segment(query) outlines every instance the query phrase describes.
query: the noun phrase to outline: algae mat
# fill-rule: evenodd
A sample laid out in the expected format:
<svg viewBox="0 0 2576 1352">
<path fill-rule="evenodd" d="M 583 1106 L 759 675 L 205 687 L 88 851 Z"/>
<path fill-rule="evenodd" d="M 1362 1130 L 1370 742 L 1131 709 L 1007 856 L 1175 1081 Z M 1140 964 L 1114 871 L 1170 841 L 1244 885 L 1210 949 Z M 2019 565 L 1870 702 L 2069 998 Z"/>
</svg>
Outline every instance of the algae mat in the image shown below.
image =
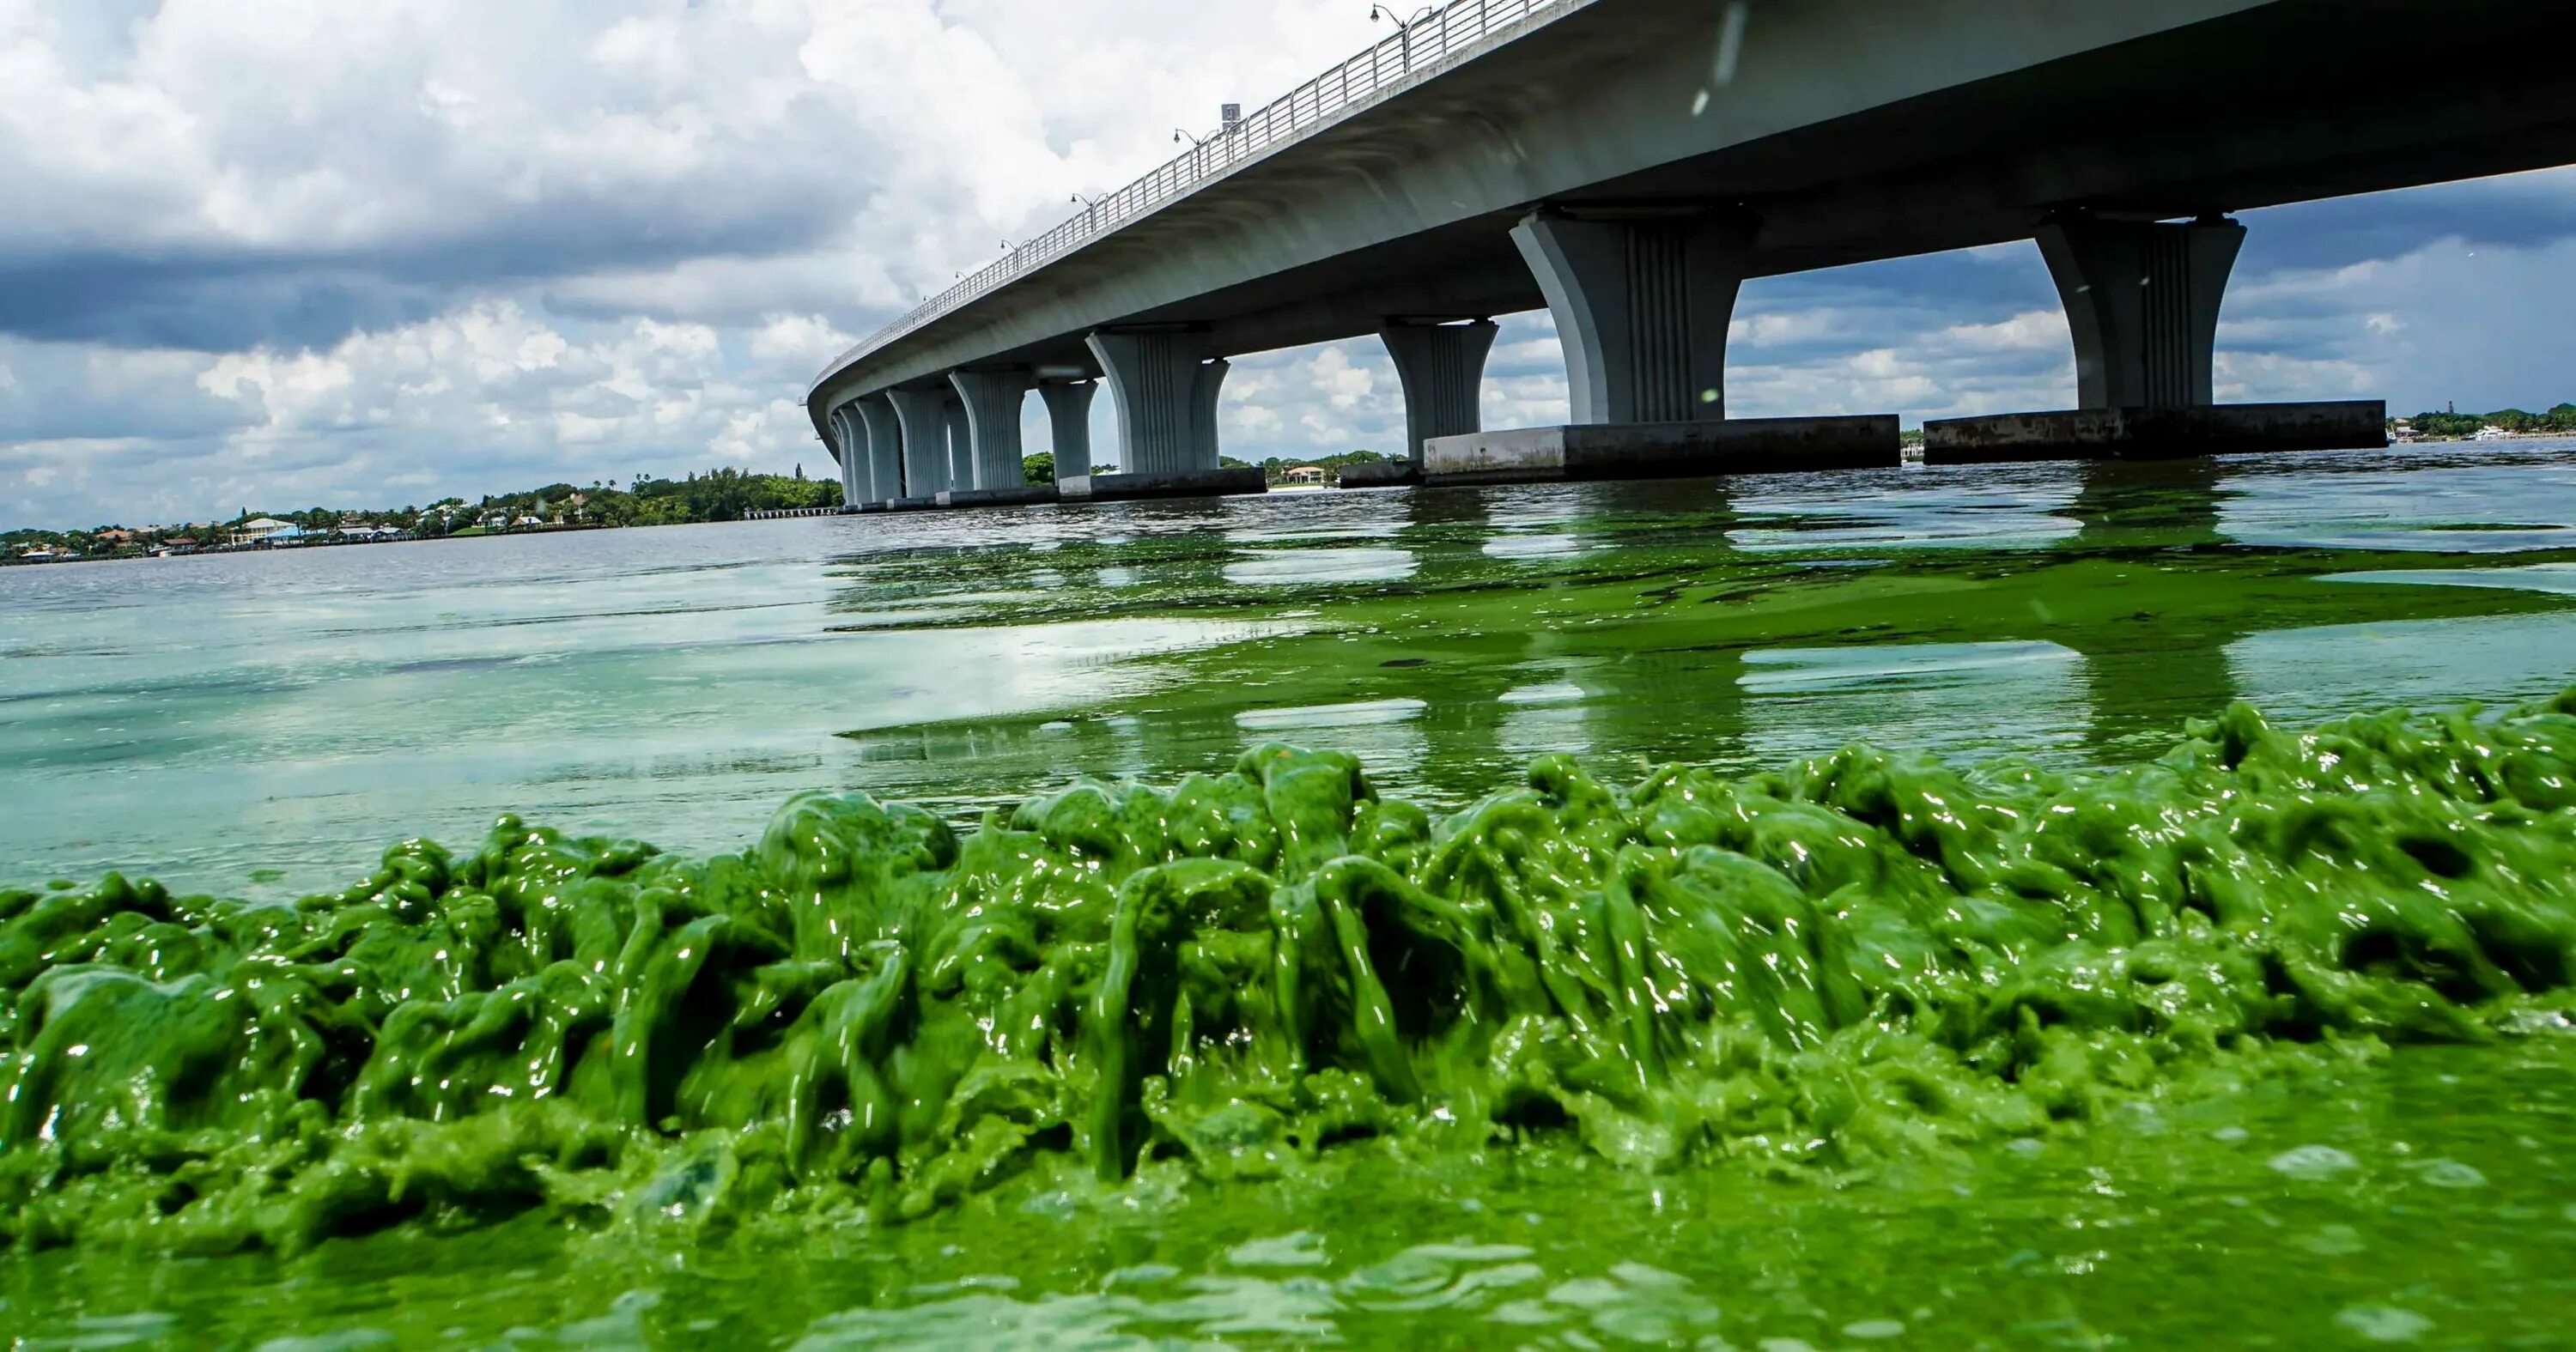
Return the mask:
<svg viewBox="0 0 2576 1352">
<path fill-rule="evenodd" d="M 55 1286 L 110 1250 L 339 1256 L 345 1238 L 396 1232 L 369 1255 L 498 1227 L 521 1245 L 546 1232 L 719 1274 L 761 1248 L 886 1245 L 883 1261 L 969 1215 L 981 1222 L 938 1250 L 979 1270 L 944 1284 L 900 1265 L 896 1304 L 809 1320 L 808 1343 L 1141 1337 L 1157 1325 L 1202 1335 L 1478 1342 L 1537 1335 L 1726 1344 L 1727 1306 L 1688 1274 L 1618 1254 L 1617 1225 L 1550 1226 L 1622 1198 L 1625 1224 L 1805 1188 L 1782 1240 L 1799 1250 L 1939 1185 L 1968 1200 L 2054 1153 L 2080 1156 L 2104 1226 L 2138 1221 L 2120 1181 L 2146 1155 L 2154 1193 L 2245 1166 L 2260 1120 L 2331 1098 L 2391 1096 L 2390 1044 L 2473 1044 L 2507 1060 L 2478 1091 L 2539 1079 L 2528 1104 L 2554 1116 L 2576 960 L 2576 693 L 2494 716 L 2387 713 L 2285 734 L 2240 704 L 2159 760 L 2096 777 L 1997 760 L 1970 772 L 1861 748 L 1747 779 L 1676 766 L 1615 790 L 1563 760 L 1445 820 L 1375 795 L 1350 756 L 1271 745 L 1169 790 L 1078 782 L 958 834 L 936 816 L 863 798 L 800 797 L 745 854 L 693 861 L 504 820 L 470 857 L 406 841 L 362 884 L 288 908 L 183 896 L 123 879 L 0 894 L 0 966 L 15 1054 L 0 1088 L 0 1219 L 22 1248 L 71 1246 L 78 1256 L 21 1267 L 16 1311 L 66 1313 Z M 2379 1190 L 2456 1222 L 2450 1196 L 2487 1189 L 2496 1142 L 2366 1167 L 2347 1130 L 2264 1158 L 2293 1211 Z M 1993 1311 L 1893 1268 L 1862 1281 L 1838 1337 L 1877 1342 Z M 1088 1289 L 1020 1292 L 1070 1275 L 1066 1256 L 1157 1216 L 1179 1222 L 1131 1249 L 1187 1248 L 1216 1222 L 1253 1231 L 1196 1275 L 1169 1261 L 1122 1262 Z M 781 1313 L 738 1286 L 739 1309 L 628 1292 L 564 1338 L 670 1335 Z M 2394 1298 L 2332 1312 L 2354 1337 L 2417 1338 L 2453 1310 Z M 1460 1228 L 1326 1279 L 1336 1254 L 1438 1219 Z M 2346 1258 L 2373 1243 L 2353 1221 L 2318 1222 L 2309 1251 Z M 1598 1273 L 1546 1281 L 1571 1239 Z M 2082 1311 L 2016 1324 L 2093 1336 Z M 1320 1205 L 1353 1224 L 1273 1230 Z M 2545 1169 L 2558 1133 L 2515 1140 Z M 1835 1316 L 1789 1281 L 1803 1323 Z M 515 1336 L 451 1322 L 434 1337 Z M 1752 1208 L 1681 1247 L 1750 1225 Z"/>
</svg>

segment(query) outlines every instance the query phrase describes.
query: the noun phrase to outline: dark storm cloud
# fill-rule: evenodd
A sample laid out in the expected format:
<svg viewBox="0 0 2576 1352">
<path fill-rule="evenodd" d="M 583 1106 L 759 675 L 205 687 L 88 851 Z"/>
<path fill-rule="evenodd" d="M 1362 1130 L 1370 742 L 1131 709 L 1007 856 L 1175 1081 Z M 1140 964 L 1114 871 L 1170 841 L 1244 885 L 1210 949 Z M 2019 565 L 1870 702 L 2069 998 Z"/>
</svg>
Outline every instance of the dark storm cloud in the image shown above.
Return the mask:
<svg viewBox="0 0 2576 1352">
<path fill-rule="evenodd" d="M 484 219 L 465 233 L 306 253 L 221 244 L 161 254 L 122 249 L 19 253 L 0 257 L 0 333 L 40 340 L 232 352 L 257 347 L 327 347 L 352 333 L 421 321 L 481 296 L 554 280 L 622 270 L 649 272 L 708 257 L 764 258 L 821 248 L 843 225 L 850 205 L 822 194 L 755 183 L 734 194 L 734 210 L 687 210 L 664 198 L 637 202 L 556 200 Z"/>
<path fill-rule="evenodd" d="M 2576 170 L 2561 169 L 2494 179 L 2474 180 L 2278 207 L 2243 215 L 2250 234 L 2239 268 L 2258 273 L 2279 269 L 2322 269 L 2403 256 L 2438 240 L 2454 238 L 2498 247 L 2528 249 L 2576 237 Z"/>
</svg>

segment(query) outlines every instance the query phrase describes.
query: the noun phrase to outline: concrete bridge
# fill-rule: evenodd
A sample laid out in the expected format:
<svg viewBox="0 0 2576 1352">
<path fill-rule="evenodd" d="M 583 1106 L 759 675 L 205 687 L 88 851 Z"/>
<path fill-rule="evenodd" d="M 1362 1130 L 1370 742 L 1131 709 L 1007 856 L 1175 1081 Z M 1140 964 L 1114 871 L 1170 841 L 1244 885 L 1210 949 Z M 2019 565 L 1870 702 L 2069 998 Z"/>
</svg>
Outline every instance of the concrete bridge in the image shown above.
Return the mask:
<svg viewBox="0 0 2576 1352">
<path fill-rule="evenodd" d="M 2244 232 L 2231 211 L 2576 162 L 2576 5 L 2564 0 L 1458 0 L 1238 122 L 834 358 L 806 399 L 854 505 L 1001 502 L 1055 495 L 1021 485 L 1021 407 L 1032 389 L 1046 401 L 1065 496 L 1258 488 L 1219 469 L 1215 414 L 1229 356 L 1379 333 L 1406 395 L 1408 475 L 1466 479 L 1743 470 L 1896 460 L 1896 419 L 1737 420 L 1725 417 L 1725 338 L 1743 279 L 2028 238 L 2040 248 L 2064 301 L 2079 378 L 2072 409 L 1926 426 L 1934 459 L 2379 444 L 2377 405 L 2214 406 L 2211 349 L 2225 287 Z M 1477 392 L 1497 314 L 1551 311 L 1567 353 L 1573 427 L 1483 431 Z M 1120 474 L 1092 476 L 1088 411 L 1102 381 L 1116 400 Z"/>
</svg>

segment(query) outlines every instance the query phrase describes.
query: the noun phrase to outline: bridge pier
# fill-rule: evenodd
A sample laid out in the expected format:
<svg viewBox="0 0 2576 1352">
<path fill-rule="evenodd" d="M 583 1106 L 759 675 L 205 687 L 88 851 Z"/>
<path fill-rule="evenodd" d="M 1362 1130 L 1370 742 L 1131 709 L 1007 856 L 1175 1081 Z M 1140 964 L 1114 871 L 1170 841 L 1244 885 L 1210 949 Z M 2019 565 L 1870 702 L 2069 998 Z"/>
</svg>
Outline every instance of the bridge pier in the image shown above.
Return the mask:
<svg viewBox="0 0 2576 1352">
<path fill-rule="evenodd" d="M 1089 334 L 1084 342 L 1103 369 L 1119 414 L 1121 438 L 1119 467 L 1123 472 L 1165 475 L 1217 469 L 1218 463 L 1215 409 L 1228 364 L 1223 358 L 1206 359 L 1200 336 L 1182 331 L 1101 331 Z"/>
<path fill-rule="evenodd" d="M 2214 393 L 2214 337 L 2227 284 L 2246 232 L 2241 222 L 2209 215 L 2187 223 L 2105 219 L 2075 213 L 2048 221 L 2035 235 L 2068 319 L 2076 361 L 2077 409 L 1926 422 L 1925 460 L 1934 464 L 2051 459 L 2172 458 L 2224 453 L 2385 447 L 2384 406 L 2378 400 L 2219 406 Z"/>
<path fill-rule="evenodd" d="M 1579 425 L 1719 420 L 1724 417 L 1724 370 L 1728 329 L 1753 241 L 1753 222 L 1736 214 L 1718 213 L 1626 219 L 1584 219 L 1543 211 L 1525 217 L 1511 232 L 1555 319 L 1568 367 L 1572 422 Z"/>
<path fill-rule="evenodd" d="M 895 411 L 900 428 L 903 485 L 902 502 L 925 502 L 950 487 L 947 431 L 945 415 L 946 395 L 935 389 L 895 389 L 885 395 Z"/>
<path fill-rule="evenodd" d="M 1511 233 L 1556 322 L 1568 369 L 1571 425 L 1430 437 L 1418 453 L 1426 483 L 1466 483 L 1662 477 L 1894 466 L 1902 461 L 1895 416 L 1728 420 L 1723 389 L 1728 328 L 1755 237 L 1755 222 L 1738 212 L 1717 211 L 1577 217 L 1543 209 L 1522 219 Z"/>
<path fill-rule="evenodd" d="M 864 435 L 865 465 L 868 475 L 867 502 L 882 504 L 904 497 L 902 456 L 903 434 L 895 406 L 885 393 L 864 396 L 850 405 Z"/>
<path fill-rule="evenodd" d="M 1201 336 L 1181 330 L 1097 331 L 1084 340 L 1104 373 L 1120 416 L 1119 474 L 1068 476 L 1059 471 L 1059 485 L 1065 497 L 1192 496 L 1263 490 L 1261 471 L 1234 471 L 1221 468 L 1216 419 L 1218 400 L 1230 364 L 1222 357 L 1206 358 Z"/>
<path fill-rule="evenodd" d="M 1021 488 L 1024 483 L 1021 414 L 1026 395 L 1035 383 L 1033 374 L 1025 369 L 951 372 L 949 379 L 961 399 L 968 422 L 971 482 L 960 482 L 955 487 L 986 491 Z"/>
<path fill-rule="evenodd" d="M 2069 217 L 2043 225 L 2036 237 L 2068 317 L 2076 355 L 2079 409 L 2207 407 L 2214 404 L 2214 340 L 2223 296 L 2246 230 L 2233 219 L 2205 218 L 2186 224 Z"/>
<path fill-rule="evenodd" d="M 1095 381 L 1087 380 L 1066 382 L 1050 381 L 1040 383 L 1039 390 L 1048 410 L 1052 435 L 1051 450 L 1058 478 L 1089 477 L 1091 470 L 1090 430 L 1089 423 L 1090 409 L 1098 387 Z"/>
<path fill-rule="evenodd" d="M 1342 471 L 1342 485 L 1357 487 L 1420 481 L 1425 443 L 1430 438 L 1469 434 L 1481 430 L 1480 398 L 1484 367 L 1499 328 L 1491 320 L 1461 323 L 1391 321 L 1379 331 L 1400 380 L 1405 402 L 1407 455 L 1401 464 L 1351 466 Z"/>
</svg>

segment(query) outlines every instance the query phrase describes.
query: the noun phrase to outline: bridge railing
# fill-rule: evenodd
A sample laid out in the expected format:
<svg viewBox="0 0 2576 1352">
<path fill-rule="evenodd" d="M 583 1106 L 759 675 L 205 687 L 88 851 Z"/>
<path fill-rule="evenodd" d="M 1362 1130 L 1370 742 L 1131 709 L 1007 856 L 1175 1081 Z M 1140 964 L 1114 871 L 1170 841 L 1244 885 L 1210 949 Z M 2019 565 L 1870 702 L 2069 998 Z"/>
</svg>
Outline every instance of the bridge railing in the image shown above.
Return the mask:
<svg viewBox="0 0 2576 1352">
<path fill-rule="evenodd" d="M 1178 197 L 1283 144 L 1304 137 L 1341 112 L 1368 103 L 1417 75 L 1434 70 L 1489 41 L 1590 0 L 1455 0 L 1265 106 L 1128 185 L 1087 205 L 1085 210 L 916 306 L 837 358 L 822 379 L 975 298 L 988 293 L 1154 211 Z"/>
</svg>

